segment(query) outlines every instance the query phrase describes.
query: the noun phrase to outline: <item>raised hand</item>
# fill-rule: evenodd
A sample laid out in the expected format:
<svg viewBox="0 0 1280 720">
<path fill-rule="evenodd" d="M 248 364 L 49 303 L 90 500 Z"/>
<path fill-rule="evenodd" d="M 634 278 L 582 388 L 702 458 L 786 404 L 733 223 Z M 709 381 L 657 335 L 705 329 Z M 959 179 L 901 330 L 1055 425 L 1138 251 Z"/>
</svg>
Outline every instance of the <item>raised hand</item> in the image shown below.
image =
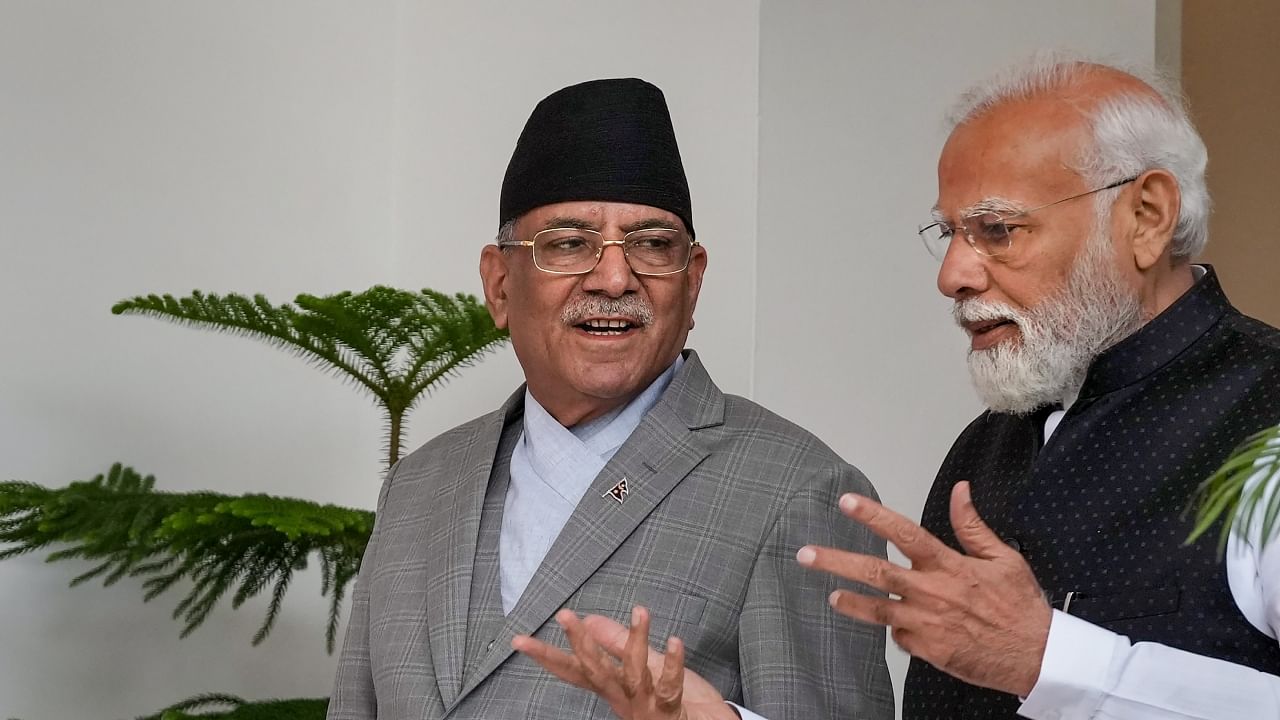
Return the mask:
<svg viewBox="0 0 1280 720">
<path fill-rule="evenodd" d="M 736 714 L 713 687 L 698 675 L 684 668 L 684 644 L 678 637 L 668 638 L 665 655 L 648 646 L 650 619 L 646 608 L 636 607 L 632 612 L 630 629 L 606 617 L 591 615 L 582 620 L 570 610 L 562 610 L 555 615 L 571 645 L 568 653 L 528 636 L 518 636 L 512 639 L 512 646 L 564 681 L 595 693 L 607 702 L 615 714 L 624 720 L 736 720 Z"/>
<path fill-rule="evenodd" d="M 913 563 L 908 569 L 879 558 L 817 546 L 802 547 L 796 558 L 801 564 L 880 589 L 892 597 L 874 597 L 844 590 L 834 591 L 829 602 L 839 613 L 864 621 L 890 626 L 893 640 L 907 652 L 968 683 L 1026 696 L 1036 684 L 1044 653 L 1053 612 L 1024 557 L 1006 545 L 980 518 L 971 500 L 969 482 L 959 482 L 951 491 L 950 522 L 966 554 L 956 552 L 912 521 L 870 499 L 850 494 L 840 499 L 841 511 L 896 547 Z"/>
</svg>

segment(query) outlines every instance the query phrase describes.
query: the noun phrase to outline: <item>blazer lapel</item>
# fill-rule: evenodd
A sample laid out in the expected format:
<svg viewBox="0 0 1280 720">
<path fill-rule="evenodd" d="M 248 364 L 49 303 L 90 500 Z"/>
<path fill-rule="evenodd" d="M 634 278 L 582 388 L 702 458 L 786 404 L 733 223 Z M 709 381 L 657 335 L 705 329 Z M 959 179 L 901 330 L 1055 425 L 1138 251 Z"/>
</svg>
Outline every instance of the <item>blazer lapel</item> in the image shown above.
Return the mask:
<svg viewBox="0 0 1280 720">
<path fill-rule="evenodd" d="M 531 634 L 546 623 L 595 572 L 658 505 L 710 452 L 693 431 L 723 422 L 723 396 L 713 384 L 693 352 L 687 350 L 686 363 L 667 391 L 593 482 L 567 522 L 479 666 L 466 679 L 466 683 L 455 702 L 460 701 L 513 654 L 509 642 L 515 634 Z M 627 490 L 624 502 L 617 501 L 614 491 L 625 478 Z"/>
<path fill-rule="evenodd" d="M 443 533 L 428 537 L 422 550 L 426 557 L 428 583 L 427 590 L 426 620 L 432 664 L 443 704 L 448 707 L 455 701 L 461 688 L 465 661 L 468 611 L 481 513 L 495 455 L 506 423 L 522 404 L 524 390 L 523 385 L 499 410 L 485 417 L 476 433 L 460 452 L 456 462 L 441 474 L 446 480 L 432 496 L 426 528 L 447 528 Z M 456 481 L 447 481 L 456 471 Z"/>
</svg>

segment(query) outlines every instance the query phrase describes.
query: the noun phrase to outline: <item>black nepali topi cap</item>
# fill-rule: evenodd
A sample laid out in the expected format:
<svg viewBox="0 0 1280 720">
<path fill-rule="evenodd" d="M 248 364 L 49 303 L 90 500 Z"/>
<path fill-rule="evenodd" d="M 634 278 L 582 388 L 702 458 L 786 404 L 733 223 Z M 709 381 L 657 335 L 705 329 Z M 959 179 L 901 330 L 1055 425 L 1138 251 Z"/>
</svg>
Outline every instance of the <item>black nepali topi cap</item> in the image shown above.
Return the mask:
<svg viewBox="0 0 1280 720">
<path fill-rule="evenodd" d="M 680 217 L 692 237 L 694 232 L 689 191 L 665 97 L 659 88 L 638 78 L 595 80 L 567 87 L 546 97 L 534 109 L 521 134 L 502 182 L 499 226 L 535 208 L 552 203 L 587 200 L 643 204 L 666 210 Z"/>
</svg>

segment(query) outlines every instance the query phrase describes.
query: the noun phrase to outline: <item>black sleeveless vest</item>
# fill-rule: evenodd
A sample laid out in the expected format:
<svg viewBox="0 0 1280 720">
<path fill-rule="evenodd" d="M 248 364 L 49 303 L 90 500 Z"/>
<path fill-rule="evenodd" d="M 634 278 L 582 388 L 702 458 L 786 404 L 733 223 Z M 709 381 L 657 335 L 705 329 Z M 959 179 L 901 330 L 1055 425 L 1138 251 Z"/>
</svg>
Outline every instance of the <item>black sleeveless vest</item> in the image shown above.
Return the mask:
<svg viewBox="0 0 1280 720">
<path fill-rule="evenodd" d="M 1280 423 L 1280 331 L 1240 314 L 1228 302 L 1211 267 L 1198 283 L 1166 311 L 1093 362 L 1080 395 L 1042 449 L 1043 415 L 1022 417 L 986 412 L 968 426 L 945 459 L 925 505 L 921 525 L 959 550 L 949 523 L 949 495 L 955 482 L 970 479 L 976 508 L 990 526 L 1025 557 L 1054 606 L 1081 618 L 1137 641 L 1150 641 L 1280 675 L 1280 645 L 1248 624 L 1233 602 L 1215 533 L 1188 547 L 1183 544 L 1193 524 L 1184 512 L 1195 489 L 1248 434 Z M 913 657 L 905 686 L 903 719 L 1017 718 L 1018 697 L 964 684 Z"/>
</svg>

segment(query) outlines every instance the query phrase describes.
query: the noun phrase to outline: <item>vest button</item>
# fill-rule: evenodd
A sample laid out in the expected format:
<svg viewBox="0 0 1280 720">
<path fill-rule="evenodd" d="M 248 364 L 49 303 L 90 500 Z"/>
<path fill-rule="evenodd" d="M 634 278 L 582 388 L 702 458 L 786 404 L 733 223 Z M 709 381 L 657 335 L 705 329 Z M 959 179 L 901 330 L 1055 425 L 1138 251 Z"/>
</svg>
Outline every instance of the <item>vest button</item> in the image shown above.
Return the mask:
<svg viewBox="0 0 1280 720">
<path fill-rule="evenodd" d="M 1016 552 L 1021 553 L 1021 545 L 1018 539 L 1013 537 L 1005 537 L 1001 539 L 1011 548 Z"/>
</svg>

